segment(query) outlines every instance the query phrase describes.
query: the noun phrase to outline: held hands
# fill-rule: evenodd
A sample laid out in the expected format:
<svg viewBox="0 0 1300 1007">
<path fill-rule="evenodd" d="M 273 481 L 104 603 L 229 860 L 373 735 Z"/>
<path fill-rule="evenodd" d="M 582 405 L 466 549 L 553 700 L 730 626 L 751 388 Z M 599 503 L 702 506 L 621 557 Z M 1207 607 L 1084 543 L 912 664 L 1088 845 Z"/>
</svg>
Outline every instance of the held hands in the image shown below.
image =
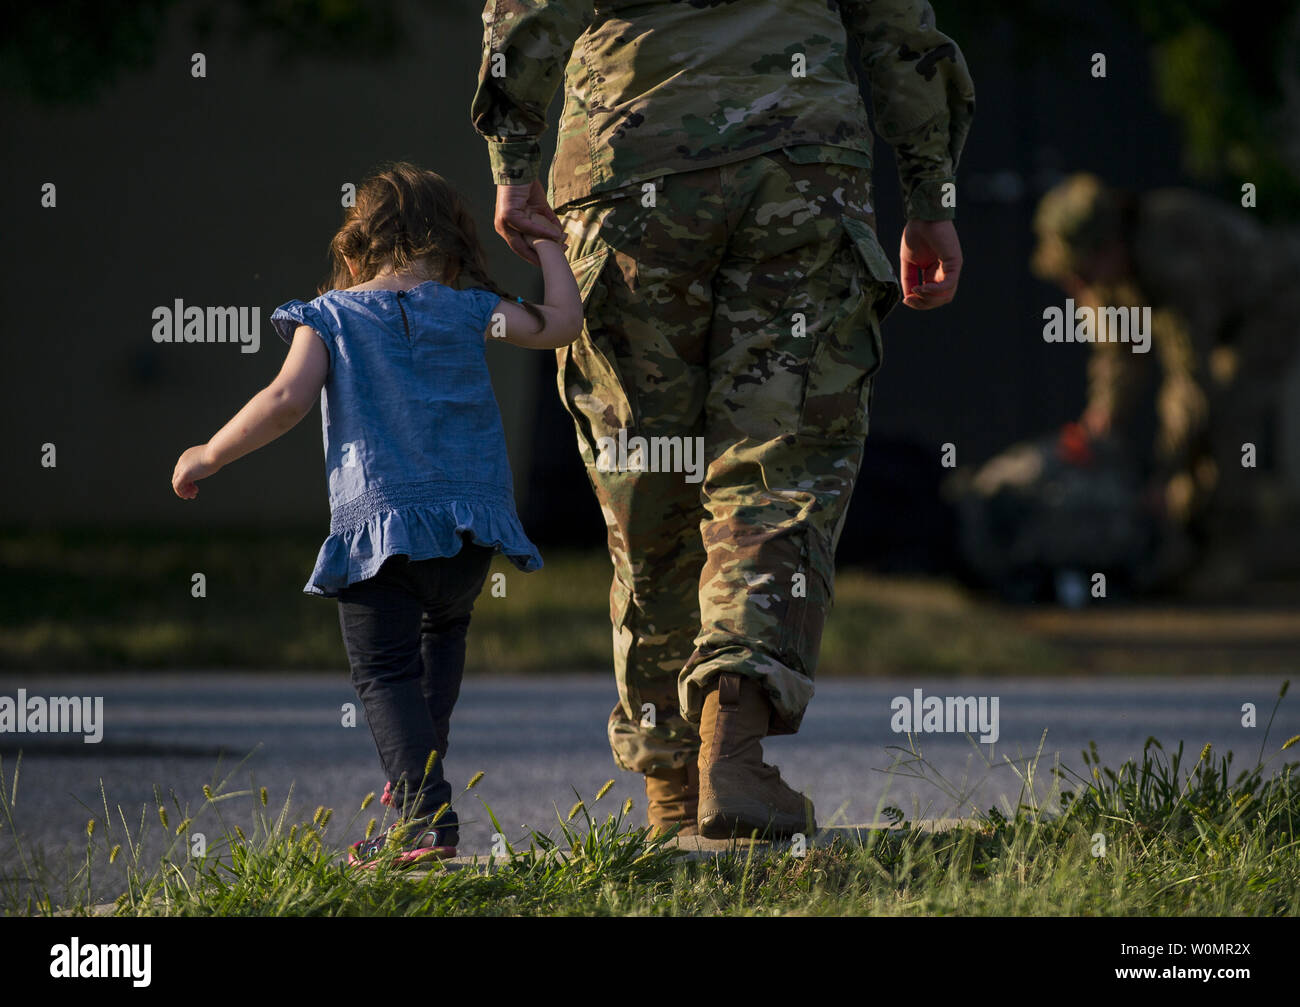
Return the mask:
<svg viewBox="0 0 1300 1007">
<path fill-rule="evenodd" d="M 518 256 L 534 265 L 540 264 L 531 239 L 547 238 L 564 245 L 564 234 L 560 221 L 547 202 L 545 193 L 539 181 L 524 185 L 498 185 L 494 221 L 495 230 Z"/>
<path fill-rule="evenodd" d="M 192 446 L 182 453 L 176 464 L 172 478 L 172 487 L 177 496 L 183 499 L 194 499 L 198 494 L 197 481 L 213 474 L 222 467 L 204 459 L 208 449 L 208 444 Z"/>
<path fill-rule="evenodd" d="M 919 310 L 927 310 L 942 306 L 952 300 L 956 292 L 962 261 L 961 249 L 955 228 L 951 221 L 909 220 L 905 226 L 900 244 L 900 267 L 904 305 Z"/>
</svg>

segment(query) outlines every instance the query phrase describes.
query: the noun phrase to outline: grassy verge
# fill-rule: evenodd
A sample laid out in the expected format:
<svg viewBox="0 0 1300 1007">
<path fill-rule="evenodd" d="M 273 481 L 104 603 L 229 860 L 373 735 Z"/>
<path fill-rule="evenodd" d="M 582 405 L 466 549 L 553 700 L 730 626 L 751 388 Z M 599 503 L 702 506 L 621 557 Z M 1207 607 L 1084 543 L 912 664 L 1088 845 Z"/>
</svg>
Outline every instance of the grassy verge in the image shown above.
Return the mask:
<svg viewBox="0 0 1300 1007">
<path fill-rule="evenodd" d="M 345 669 L 335 603 L 301 594 L 319 545 L 317 533 L 187 535 L 144 532 L 109 535 L 101 531 L 20 533 L 0 533 L 0 622 L 0 666 L 16 669 L 210 668 Z M 957 588 L 938 582 L 875 577 L 848 569 L 838 579 L 836 604 L 826 626 L 819 675 L 971 672 L 1052 673 L 1065 667 L 1065 659 L 1049 642 L 1019 629 L 1011 618 Z M 544 570 L 525 576 L 498 557 L 492 571 L 504 574 L 504 598 L 492 593 L 492 581 L 478 602 L 468 643 L 467 667 L 474 672 L 609 670 L 611 642 L 607 603 L 611 568 L 606 554 L 547 551 Z M 194 597 L 193 576 L 204 574 L 204 597 Z"/>
<path fill-rule="evenodd" d="M 687 863 L 674 848 L 635 825 L 632 802 L 610 813 L 595 811 L 604 791 L 589 803 L 580 801 L 549 835 L 533 831 L 511 843 L 491 872 L 434 868 L 421 878 L 384 866 L 362 872 L 340 864 L 341 845 L 360 832 L 374 795 L 344 824 L 323 807 L 308 821 L 289 824 L 290 794 L 276 815 L 264 790 L 208 787 L 194 812 L 173 796 L 143 810 L 134 829 L 120 807 L 111 814 L 106 796 L 88 823 L 85 859 L 57 884 L 42 861 L 16 845 L 1 858 L 0 911 L 11 914 L 93 911 L 93 884 L 115 866 L 124 880 L 112 912 L 123 915 L 207 916 L 494 915 L 1189 915 L 1296 915 L 1300 908 L 1300 787 L 1284 752 L 1300 741 L 1300 735 L 1248 770 L 1232 773 L 1232 754 L 1217 756 L 1206 746 L 1188 767 L 1180 744 L 1172 753 L 1150 738 L 1140 760 L 1106 769 L 1094 747 L 1083 753 L 1083 772 L 1059 770 L 1051 795 L 1037 800 L 1030 766 L 1018 806 L 986 813 L 946 832 L 929 832 L 903 820 L 897 809 L 882 809 L 899 827 L 869 832 L 864 844 L 837 841 L 799 854 L 755 847 Z M 0 771 L 0 819 L 12 843 L 16 773 Z M 147 863 L 140 853 L 147 833 L 160 826 L 171 839 L 160 863 Z M 254 811 L 251 834 L 229 820 L 236 801 Z M 193 837 L 201 831 L 210 840 L 197 853 Z M 385 824 L 372 817 L 367 834 Z"/>
</svg>

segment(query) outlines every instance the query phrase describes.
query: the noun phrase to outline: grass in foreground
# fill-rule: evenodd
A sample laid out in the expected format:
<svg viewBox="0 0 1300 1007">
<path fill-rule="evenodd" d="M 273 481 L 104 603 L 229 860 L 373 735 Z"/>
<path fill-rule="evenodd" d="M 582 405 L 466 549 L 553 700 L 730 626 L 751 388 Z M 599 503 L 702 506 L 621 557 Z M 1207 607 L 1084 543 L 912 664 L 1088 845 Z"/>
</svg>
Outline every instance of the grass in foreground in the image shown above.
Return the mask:
<svg viewBox="0 0 1300 1007">
<path fill-rule="evenodd" d="M 205 788 L 204 801 L 193 816 L 172 797 L 173 819 L 161 798 L 156 809 L 144 808 L 134 832 L 120 809 L 111 817 L 107 800 L 88 824 L 85 859 L 57 886 L 45 865 L 13 844 L 16 777 L 0 779 L 0 818 L 13 846 L 0 885 L 0 911 L 10 914 L 93 911 L 92 889 L 98 873 L 121 861 L 125 889 L 112 910 L 119 915 L 213 916 L 496 915 L 1231 915 L 1288 916 L 1300 913 L 1300 796 L 1293 762 L 1267 767 L 1300 740 L 1297 735 L 1269 759 L 1233 776 L 1231 753 L 1216 758 L 1207 744 L 1191 767 L 1184 766 L 1182 744 L 1170 755 L 1156 739 L 1147 740 L 1140 763 L 1130 760 L 1114 770 L 1102 766 L 1095 746 L 1083 754 L 1083 774 L 1053 767 L 1054 785 L 1045 799 L 1035 798 L 1036 761 L 1019 772 L 1023 783 L 1017 807 L 978 815 L 962 827 L 934 834 L 916 827 L 893 808 L 880 809 L 900 827 L 872 832 L 862 846 L 839 841 L 798 855 L 752 847 L 698 862 L 684 862 L 676 851 L 632 823 L 632 802 L 601 818 L 580 799 L 552 836 L 533 832 L 504 847 L 491 872 L 445 870 L 436 864 L 421 878 L 386 867 L 361 872 L 341 865 L 342 845 L 356 837 L 373 795 L 340 831 L 329 809 L 319 808 L 310 822 L 288 824 L 291 795 L 272 816 L 266 792 Z M 172 838 L 161 863 L 147 864 L 140 851 L 154 817 Z M 251 802 L 256 823 L 251 836 L 227 821 L 224 805 L 240 798 Z M 200 830 L 218 838 L 197 854 L 191 838 Z"/>
</svg>

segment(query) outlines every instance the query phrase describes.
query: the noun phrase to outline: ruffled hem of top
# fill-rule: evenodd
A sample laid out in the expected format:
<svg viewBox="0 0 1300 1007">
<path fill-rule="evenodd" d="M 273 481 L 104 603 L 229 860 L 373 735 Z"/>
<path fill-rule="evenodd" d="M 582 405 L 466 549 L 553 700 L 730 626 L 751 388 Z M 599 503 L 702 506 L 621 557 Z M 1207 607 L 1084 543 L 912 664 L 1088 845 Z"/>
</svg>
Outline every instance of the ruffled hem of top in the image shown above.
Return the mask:
<svg viewBox="0 0 1300 1007">
<path fill-rule="evenodd" d="M 330 535 L 320 549 L 313 573 L 303 592 L 313 595 L 336 598 L 341 588 L 376 575 L 385 560 L 395 555 L 405 555 L 413 561 L 458 555 L 463 546 L 462 532 L 476 544 L 502 552 L 520 571 L 531 572 L 543 567 L 541 556 L 514 515 L 504 515 L 497 508 L 468 501 L 418 505 L 376 513 L 360 525 Z"/>
</svg>

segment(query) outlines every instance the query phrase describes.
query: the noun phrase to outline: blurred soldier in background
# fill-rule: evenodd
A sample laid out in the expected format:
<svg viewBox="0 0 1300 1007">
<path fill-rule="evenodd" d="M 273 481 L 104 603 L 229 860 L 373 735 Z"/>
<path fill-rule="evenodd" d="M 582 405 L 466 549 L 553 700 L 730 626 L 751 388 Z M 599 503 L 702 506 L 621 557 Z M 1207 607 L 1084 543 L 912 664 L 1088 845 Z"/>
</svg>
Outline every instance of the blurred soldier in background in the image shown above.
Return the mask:
<svg viewBox="0 0 1300 1007">
<path fill-rule="evenodd" d="M 1124 342 L 1094 342 L 1089 363 L 1087 406 L 1072 436 L 1093 439 L 1115 436 L 1138 454 L 1151 476 L 1151 502 L 1174 534 L 1159 563 L 1166 575 L 1197 561 L 1186 587 L 1197 593 L 1231 593 L 1248 578 L 1244 545 L 1255 521 L 1265 477 L 1254 466 L 1270 456 L 1284 374 L 1295 349 L 1300 318 L 1300 233 L 1262 228 L 1246 210 L 1188 190 L 1157 190 L 1135 195 L 1112 189 L 1090 174 L 1076 174 L 1044 195 L 1033 223 L 1039 240 L 1031 265 L 1036 275 L 1058 285 L 1080 306 L 1150 306 L 1152 353 L 1136 353 Z"/>
</svg>

